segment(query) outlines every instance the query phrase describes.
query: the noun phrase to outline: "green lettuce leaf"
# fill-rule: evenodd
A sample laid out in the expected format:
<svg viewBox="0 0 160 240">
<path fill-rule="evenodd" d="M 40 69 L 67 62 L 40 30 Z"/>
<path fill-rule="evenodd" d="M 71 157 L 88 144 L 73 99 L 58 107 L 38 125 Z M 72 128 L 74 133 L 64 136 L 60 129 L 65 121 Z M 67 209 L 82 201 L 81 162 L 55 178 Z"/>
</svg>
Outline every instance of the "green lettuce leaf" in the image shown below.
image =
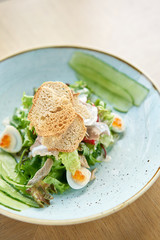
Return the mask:
<svg viewBox="0 0 160 240">
<path fill-rule="evenodd" d="M 40 168 L 43 167 L 44 164 L 48 157 L 49 158 L 53 159 L 53 165 L 49 174 L 45 177 L 43 181 L 48 184 L 50 185 L 53 184 L 55 189 L 55 191 L 60 191 L 58 192 L 63 193 L 66 189 L 70 188 L 69 187 L 66 180 L 66 169 L 61 160 L 59 159 L 57 160 L 56 161 L 54 156 L 44 156 L 44 157 L 37 155 L 37 156 L 30 158 L 23 158 L 23 155 L 22 157 L 23 159 L 17 164 L 16 169 L 18 171 L 27 179 L 27 182 L 31 179 Z"/>
<path fill-rule="evenodd" d="M 98 162 L 101 162 L 97 160 L 98 156 L 100 156 L 102 152 L 102 148 L 99 142 L 96 146 L 94 145 L 93 145 L 86 143 L 81 143 L 80 145 L 81 149 L 81 153 L 85 156 L 87 161 L 90 166 L 93 165 L 94 165 Z"/>
<path fill-rule="evenodd" d="M 22 104 L 25 109 L 30 109 L 32 105 L 33 96 L 29 96 L 25 94 L 25 91 L 23 94 L 22 100 Z"/>
<path fill-rule="evenodd" d="M 106 109 L 106 104 L 102 101 L 99 99 L 97 99 L 94 103 L 96 107 L 97 105 L 98 110 L 98 114 L 100 118 L 101 121 L 106 123 L 110 128 L 113 121 L 114 115 L 113 115 L 111 110 L 107 108 Z"/>
<path fill-rule="evenodd" d="M 109 145 L 114 143 L 114 139 L 112 135 L 112 134 L 109 136 L 105 134 L 102 134 L 100 137 L 99 142 L 100 140 L 100 144 L 101 143 L 107 148 Z"/>
<path fill-rule="evenodd" d="M 36 137 L 37 137 L 35 133 L 34 135 L 34 130 L 30 130 L 28 125 L 24 130 L 22 134 L 23 136 L 23 145 L 21 146 L 25 147 L 29 147 L 34 144 Z"/>
<path fill-rule="evenodd" d="M 74 174 L 76 170 L 80 168 L 81 164 L 80 166 L 80 161 L 79 156 L 77 150 L 73 151 L 75 152 L 65 153 L 60 153 L 59 156 L 66 169 L 70 171 L 73 175 Z"/>
<path fill-rule="evenodd" d="M 69 87 L 73 89 L 74 89 L 75 92 L 79 90 L 84 90 L 82 89 L 87 88 L 87 84 L 83 81 L 76 81 L 75 83 L 70 85 Z"/>
<path fill-rule="evenodd" d="M 51 170 L 49 174 L 48 175 L 44 180 L 44 182 L 51 185 L 52 183 L 54 186 L 55 190 L 61 193 L 62 193 L 69 188 L 69 185 L 67 184 L 66 175 L 66 169 L 64 165 L 62 164 L 61 159 L 58 159 L 53 161 L 53 165 Z"/>
<path fill-rule="evenodd" d="M 57 189 L 55 190 L 61 193 L 61 194 L 69 188 L 69 185 L 67 183 L 63 183 L 56 179 L 56 178 L 49 176 L 47 176 L 44 180 L 44 182 L 51 185 L 52 184 L 53 184 L 55 189 Z"/>
<path fill-rule="evenodd" d="M 90 97 L 92 93 L 91 89 L 88 88 L 87 84 L 83 81 L 78 81 L 74 83 L 75 84 L 70 85 L 70 89 L 71 88 L 75 91 L 73 92 L 78 92 L 82 95 L 84 95 L 88 98 L 86 99 L 90 98 Z"/>
<path fill-rule="evenodd" d="M 29 157 L 22 159 L 23 160 L 19 162 L 16 167 L 17 171 L 20 171 L 24 175 L 27 180 L 30 180 L 35 174 L 44 164 L 44 163 L 46 160 L 47 159 L 45 155 L 45 157 L 42 157 L 38 155 L 37 156 L 30 158 Z"/>
<path fill-rule="evenodd" d="M 50 176 L 59 180 L 60 181 L 64 181 L 65 183 L 66 179 L 66 169 L 64 165 L 62 164 L 61 159 L 56 160 L 52 159 L 55 161 L 53 161 L 53 165 L 49 174 L 49 176 Z M 52 158 L 54 157 L 50 156 Z"/>
<path fill-rule="evenodd" d="M 29 148 L 34 142 L 37 136 L 34 129 L 30 129 L 29 126 L 30 122 L 27 118 L 28 114 L 28 110 L 20 109 L 16 109 L 13 116 L 12 117 L 10 124 L 16 128 L 20 133 L 22 137 L 22 146 L 26 148 Z"/>
<path fill-rule="evenodd" d="M 25 129 L 28 125 L 29 127 L 29 123 L 30 123 L 28 119 L 27 120 L 28 112 L 28 111 L 23 110 L 19 109 L 15 109 L 15 111 L 12 117 L 10 124 L 19 130 Z"/>
</svg>

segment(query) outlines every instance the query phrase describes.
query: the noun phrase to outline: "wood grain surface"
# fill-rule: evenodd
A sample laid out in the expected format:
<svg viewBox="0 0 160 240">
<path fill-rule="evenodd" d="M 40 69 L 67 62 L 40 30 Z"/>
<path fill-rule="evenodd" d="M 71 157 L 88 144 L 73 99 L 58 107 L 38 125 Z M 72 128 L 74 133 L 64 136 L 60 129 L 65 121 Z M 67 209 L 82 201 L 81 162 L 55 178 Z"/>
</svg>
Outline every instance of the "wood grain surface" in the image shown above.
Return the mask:
<svg viewBox="0 0 160 240">
<path fill-rule="evenodd" d="M 160 86 L 160 0 L 141 0 L 137 1 L 131 0 L 41 0 L 0 0 L 0 59 L 24 50 L 45 46 L 58 45 L 75 45 L 89 47 L 103 50 L 121 57 L 136 66 L 150 76 L 159 88 Z M 0 240 L 40 240 L 87 239 L 136 240 L 160 240 L 160 199 L 159 195 L 160 183 L 160 178 L 156 182 L 143 196 L 126 208 L 115 214 L 99 220 L 83 224 L 68 226 L 39 226 L 16 221 L 0 215 Z"/>
</svg>

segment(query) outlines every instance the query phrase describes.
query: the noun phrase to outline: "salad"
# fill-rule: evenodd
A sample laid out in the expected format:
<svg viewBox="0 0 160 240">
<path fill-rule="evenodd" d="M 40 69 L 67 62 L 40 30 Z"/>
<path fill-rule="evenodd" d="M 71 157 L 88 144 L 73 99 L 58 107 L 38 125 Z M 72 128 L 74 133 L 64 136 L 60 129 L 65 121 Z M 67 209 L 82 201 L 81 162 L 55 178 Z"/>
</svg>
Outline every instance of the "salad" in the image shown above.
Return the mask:
<svg viewBox="0 0 160 240">
<path fill-rule="evenodd" d="M 29 207 L 43 207 L 50 204 L 50 200 L 53 199 L 54 194 L 62 194 L 70 188 L 74 189 L 75 191 L 84 187 L 96 178 L 96 172 L 99 162 L 110 160 L 109 152 L 113 146 L 123 135 L 125 128 L 124 122 L 122 118 L 111 110 L 111 108 L 102 100 L 105 99 L 115 109 L 124 113 L 128 112 L 131 107 L 140 105 L 146 97 L 149 91 L 146 87 L 133 79 L 113 68 L 113 67 L 91 55 L 78 51 L 74 53 L 69 62 L 69 66 L 74 70 L 79 81 L 71 85 L 60 82 L 44 82 L 38 89 L 34 89 L 34 93 L 31 97 L 24 93 L 22 99 L 22 105 L 16 109 L 12 117 L 4 121 L 5 128 L 3 132 L 0 136 L 0 204 L 17 211 L 21 211 Z"/>
<path fill-rule="evenodd" d="M 124 123 L 121 117 L 111 111 L 103 101 L 94 95 L 84 82 L 79 81 L 74 84 L 69 86 L 60 82 L 46 82 L 36 89 L 34 96 L 28 96 L 24 93 L 22 100 L 22 106 L 16 109 L 11 119 L 7 124 L 4 131 L 0 137 L 0 145 L 1 149 L 0 156 L 0 203 L 15 210 L 21 210 L 28 205 L 34 207 L 43 207 L 50 204 L 50 201 L 56 193 L 62 193 L 69 188 L 80 189 L 84 187 L 91 181 L 95 179 L 95 172 L 99 163 L 106 159 L 109 159 L 108 152 L 124 131 Z"/>
</svg>

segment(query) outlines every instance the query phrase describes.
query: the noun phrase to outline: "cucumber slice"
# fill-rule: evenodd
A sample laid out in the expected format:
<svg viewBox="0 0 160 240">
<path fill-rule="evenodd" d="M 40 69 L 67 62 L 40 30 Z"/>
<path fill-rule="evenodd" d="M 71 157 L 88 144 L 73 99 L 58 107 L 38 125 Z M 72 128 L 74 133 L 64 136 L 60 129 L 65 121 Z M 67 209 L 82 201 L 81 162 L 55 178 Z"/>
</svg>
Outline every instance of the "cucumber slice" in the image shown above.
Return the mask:
<svg viewBox="0 0 160 240">
<path fill-rule="evenodd" d="M 117 85 L 126 90 L 132 97 L 134 105 L 139 106 L 143 101 L 146 97 L 149 91 L 147 88 L 123 73 L 114 68 L 108 64 L 91 55 L 85 53 L 79 52 L 75 52 L 72 57 L 69 63 L 73 69 L 75 69 L 77 72 L 76 67 L 82 66 L 88 69 L 89 67 L 93 72 L 93 74 L 99 74 L 104 77 L 102 79 L 101 77 L 101 82 L 96 81 L 103 86 L 108 84 L 108 81 L 112 82 L 115 86 Z M 89 76 L 84 76 L 87 77 Z"/>
<path fill-rule="evenodd" d="M 117 110 L 121 112 L 128 112 L 129 109 L 133 106 L 132 101 L 133 103 L 132 98 L 127 92 L 127 91 L 117 85 L 114 84 L 110 81 L 106 79 L 101 75 L 93 71 L 92 69 L 84 67 L 85 66 L 71 64 L 72 68 L 81 75 L 82 75 L 83 80 L 87 82 L 88 86 L 92 88 L 96 94 L 105 99 L 107 99 L 110 104 Z"/>
<path fill-rule="evenodd" d="M 28 206 L 27 205 L 16 200 L 8 196 L 4 193 L 0 191 L 0 204 L 4 206 L 12 209 L 18 211 L 24 210 L 28 208 L 30 207 Z"/>
<path fill-rule="evenodd" d="M 1 191 L 5 193 L 11 197 L 30 206 L 35 207 L 37 207 L 38 209 L 39 206 L 35 201 L 23 195 L 10 185 L 7 182 L 0 178 L 0 191 Z"/>
<path fill-rule="evenodd" d="M 117 85 L 114 84 L 110 81 L 106 79 L 100 74 L 98 72 L 98 74 L 91 69 L 84 66 L 78 65 L 72 65 L 72 66 L 80 75 L 84 76 L 84 78 L 88 79 L 94 82 L 95 85 L 99 85 L 105 89 L 118 96 L 125 99 L 130 102 L 132 103 L 132 98 L 127 92 L 127 91 Z"/>
<path fill-rule="evenodd" d="M 94 90 L 97 95 L 102 96 L 103 94 L 103 98 L 106 98 L 111 105 L 116 109 L 122 112 L 127 112 L 132 106 L 132 102 L 133 102 L 132 98 L 127 92 L 127 91 L 117 85 L 106 79 L 100 74 L 96 72 L 90 68 L 80 65 L 76 63 L 72 62 L 72 58 L 70 64 L 73 69 L 80 74 L 90 87 Z"/>
<path fill-rule="evenodd" d="M 131 102 L 127 101 L 124 99 L 116 95 L 111 92 L 106 90 L 105 88 L 100 86 L 101 85 L 96 84 L 92 81 L 88 79 L 83 77 L 83 76 L 78 75 L 78 79 L 83 81 L 86 82 L 89 87 L 94 91 L 96 95 L 100 97 L 104 100 L 107 100 L 113 107 L 115 109 L 121 112 L 125 112 L 124 113 L 128 112 L 129 109 L 133 106 Z"/>
<path fill-rule="evenodd" d="M 9 154 L 5 152 L 0 152 L 0 167 L 2 167 L 7 177 L 8 177 L 16 182 L 20 183 L 25 181 L 22 176 L 15 171 L 15 168 L 17 163 L 15 159 Z"/>
</svg>

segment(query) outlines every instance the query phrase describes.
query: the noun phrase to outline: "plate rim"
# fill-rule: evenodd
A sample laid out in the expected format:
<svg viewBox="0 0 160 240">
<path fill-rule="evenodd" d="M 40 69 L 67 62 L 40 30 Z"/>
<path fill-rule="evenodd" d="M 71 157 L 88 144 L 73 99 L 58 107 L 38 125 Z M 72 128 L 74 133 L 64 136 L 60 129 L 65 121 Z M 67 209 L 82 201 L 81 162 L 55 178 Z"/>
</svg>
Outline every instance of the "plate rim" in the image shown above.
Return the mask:
<svg viewBox="0 0 160 240">
<path fill-rule="evenodd" d="M 138 192 L 128 199 L 122 203 L 108 210 L 91 215 L 87 217 L 83 217 L 75 219 L 57 220 L 51 220 L 32 218 L 19 215 L 16 214 L 0 208 L 0 214 L 11 218 L 17 220 L 25 222 L 34 224 L 47 225 L 69 225 L 83 223 L 100 219 L 100 218 L 108 216 L 120 210 L 129 205 L 137 199 L 149 189 L 154 183 L 158 178 L 160 175 L 160 166 L 155 173 L 143 188 L 138 191 Z M 10 55 L 1 59 L 0 58 L 0 63 L 6 60 L 16 56 L 19 55 L 29 52 L 37 50 L 53 48 L 73 48 L 77 49 L 88 50 L 104 54 L 112 57 L 126 64 L 137 71 L 145 77 L 152 85 L 155 89 L 157 91 L 160 93 L 160 89 L 156 85 L 149 77 L 136 67 L 120 57 L 110 53 L 104 51 L 89 47 L 69 45 L 47 45 L 49 46 L 44 46 L 27 49 Z"/>
</svg>

